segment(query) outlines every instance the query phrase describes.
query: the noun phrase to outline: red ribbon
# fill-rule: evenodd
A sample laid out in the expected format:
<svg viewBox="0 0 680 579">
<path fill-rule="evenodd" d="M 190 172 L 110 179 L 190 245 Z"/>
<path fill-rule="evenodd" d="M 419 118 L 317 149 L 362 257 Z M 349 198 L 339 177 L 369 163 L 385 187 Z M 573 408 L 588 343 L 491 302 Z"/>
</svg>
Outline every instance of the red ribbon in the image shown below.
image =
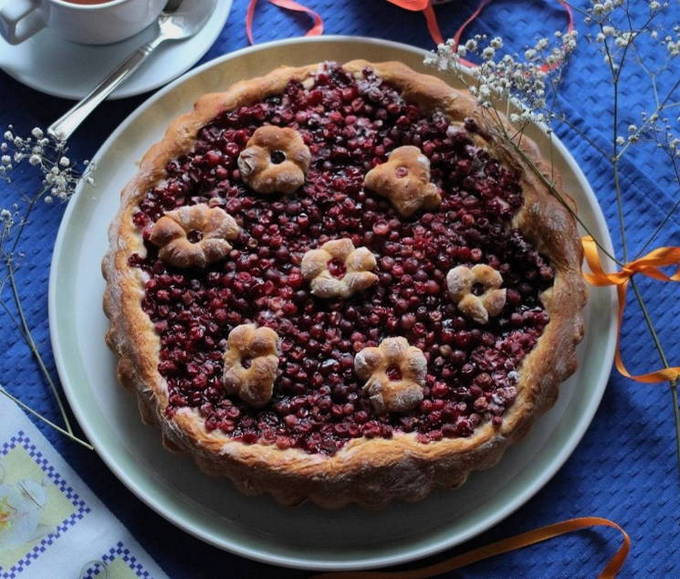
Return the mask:
<svg viewBox="0 0 680 579">
<path fill-rule="evenodd" d="M 433 41 L 437 44 L 445 43 L 431 0 L 386 0 L 398 7 L 411 11 L 423 12 L 428 30 Z M 319 14 L 311 9 L 293 0 L 266 0 L 272 4 L 286 10 L 308 14 L 313 19 L 313 25 L 306 31 L 305 36 L 314 36 L 323 34 L 324 28 L 323 20 Z M 458 28 L 452 39 L 454 51 L 458 46 L 462 36 L 467 27 L 479 17 L 486 6 L 494 0 L 482 0 L 473 14 Z M 249 43 L 254 45 L 253 28 L 254 16 L 258 0 L 250 0 L 246 15 L 246 32 Z M 568 20 L 567 31 L 571 33 L 574 29 L 573 11 L 566 0 L 556 0 L 567 12 Z M 475 66 L 475 64 L 464 59 L 460 59 L 462 63 L 468 66 Z"/>
<path fill-rule="evenodd" d="M 445 42 L 433 8 L 431 0 L 386 0 L 389 2 L 401 8 L 411 11 L 422 11 L 424 15 L 429 33 L 435 44 L 441 44 Z M 471 16 L 459 27 L 452 38 L 453 42 L 452 50 L 456 50 L 460 42 L 462 36 L 467 27 L 479 17 L 486 6 L 490 4 L 493 0 L 481 0 L 478 6 Z M 556 0 L 565 9 L 568 18 L 567 31 L 571 33 L 574 29 L 574 22 L 573 11 L 566 0 Z M 476 64 L 461 58 L 460 62 L 465 65 L 471 67 L 477 66 Z M 549 71 L 550 67 L 547 66 L 544 68 Z"/>
<path fill-rule="evenodd" d="M 316 12 L 292 0 L 266 0 L 270 3 L 283 9 L 298 12 L 302 12 L 309 15 L 313 21 L 313 26 L 306 31 L 305 36 L 314 36 L 323 34 L 324 26 L 321 16 Z M 246 32 L 249 43 L 254 45 L 253 30 L 253 23 L 255 11 L 258 0 L 250 0 L 247 10 L 246 17 Z"/>
</svg>

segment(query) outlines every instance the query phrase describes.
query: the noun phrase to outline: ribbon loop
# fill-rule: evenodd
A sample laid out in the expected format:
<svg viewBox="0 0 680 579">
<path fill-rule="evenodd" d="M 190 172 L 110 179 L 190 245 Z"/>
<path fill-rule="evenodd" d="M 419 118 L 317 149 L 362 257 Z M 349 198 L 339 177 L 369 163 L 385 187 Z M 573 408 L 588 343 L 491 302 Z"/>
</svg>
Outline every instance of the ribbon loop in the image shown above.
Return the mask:
<svg viewBox="0 0 680 579">
<path fill-rule="evenodd" d="M 292 0 L 266 0 L 276 6 L 284 9 L 296 12 L 302 12 L 309 15 L 313 21 L 313 26 L 306 31 L 305 36 L 314 36 L 323 34 L 324 26 L 321 16 L 316 12 Z M 258 0 L 250 0 L 246 14 L 246 34 L 250 44 L 254 44 L 253 29 L 254 14 Z"/>
</svg>

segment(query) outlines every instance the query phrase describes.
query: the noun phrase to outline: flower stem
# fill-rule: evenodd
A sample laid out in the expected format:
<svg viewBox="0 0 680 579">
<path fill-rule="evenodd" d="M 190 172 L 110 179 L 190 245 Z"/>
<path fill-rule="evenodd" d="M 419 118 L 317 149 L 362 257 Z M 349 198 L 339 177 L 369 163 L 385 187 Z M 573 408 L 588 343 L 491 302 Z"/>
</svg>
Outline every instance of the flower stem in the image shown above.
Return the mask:
<svg viewBox="0 0 680 579">
<path fill-rule="evenodd" d="M 652 234 L 643 245 L 639 252 L 639 256 L 643 255 L 648 246 L 653 242 L 676 211 L 680 206 L 680 195 L 675 201 L 671 208 L 660 223 L 657 226 Z M 669 157 L 670 163 L 673 168 L 677 183 L 680 187 L 680 172 L 673 154 L 667 151 L 666 151 Z"/>
<path fill-rule="evenodd" d="M 617 135 L 619 119 L 619 82 L 626 59 L 627 49 L 633 42 L 627 44 L 621 57 L 618 70 L 614 67 L 607 41 L 605 44 L 605 49 L 609 58 L 610 68 L 612 76 L 613 100 L 612 131 L 612 165 L 616 198 L 617 212 L 618 217 L 624 262 L 628 262 L 628 249 L 624 216 L 623 199 L 620 177 L 619 164 L 621 157 L 617 140 Z M 663 347 L 661 343 L 643 297 L 633 276 L 629 285 L 631 285 L 643 315 L 646 324 L 664 367 L 670 367 Z M 674 410 L 677 460 L 677 465 L 680 470 L 680 409 L 678 408 L 677 389 L 675 382 L 669 382 Z M 664 104 L 678 85 L 679 79 L 664 100 Z M 630 20 L 630 15 L 626 4 L 626 13 Z M 643 29 L 651 22 L 652 16 Z"/>
<path fill-rule="evenodd" d="M 63 402 L 56 386 L 48 370 L 36 345 L 24 314 L 23 307 L 16 283 L 12 258 L 10 254 L 5 260 L 8 271 L 9 282 L 17 312 L 21 326 L 21 330 L 27 344 L 38 364 L 40 369 L 48 384 L 57 402 L 62 417 L 66 426 L 68 433 L 73 437 L 73 431 L 66 411 Z"/>
<path fill-rule="evenodd" d="M 631 285 L 639 304 L 644 318 L 649 331 L 660 357 L 661 361 L 665 368 L 670 368 L 669 362 L 645 303 L 634 278 L 631 278 Z M 678 467 L 680 470 L 680 408 L 678 404 L 677 381 L 675 380 L 669 382 L 674 412 L 674 416 L 676 440 L 676 449 L 678 461 Z"/>
<path fill-rule="evenodd" d="M 670 383 L 670 387 L 673 404 L 676 436 L 676 452 L 679 465 L 680 463 L 680 407 L 678 399 L 677 385 L 677 381 L 673 381 Z"/>
<path fill-rule="evenodd" d="M 92 445 L 76 436 L 71 432 L 65 430 L 56 424 L 41 415 L 5 390 L 1 385 L 0 388 L 0 394 L 4 395 L 26 411 L 30 413 L 40 420 L 67 437 L 90 450 L 95 450 Z"/>
</svg>

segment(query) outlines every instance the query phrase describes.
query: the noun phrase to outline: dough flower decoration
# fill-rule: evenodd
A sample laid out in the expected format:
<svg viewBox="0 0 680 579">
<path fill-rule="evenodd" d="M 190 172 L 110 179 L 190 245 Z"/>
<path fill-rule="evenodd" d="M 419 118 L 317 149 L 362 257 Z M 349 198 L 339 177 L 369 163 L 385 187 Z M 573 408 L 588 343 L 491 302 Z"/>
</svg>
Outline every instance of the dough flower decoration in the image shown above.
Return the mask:
<svg viewBox="0 0 680 579">
<path fill-rule="evenodd" d="M 377 266 L 376 259 L 372 252 L 365 247 L 356 248 L 349 237 L 325 242 L 320 248 L 307 251 L 304 255 L 301 264 L 301 271 L 304 278 L 310 281 L 311 292 L 318 297 L 325 298 L 346 298 L 375 284 L 378 280 L 377 275 L 371 271 Z"/>
<path fill-rule="evenodd" d="M 300 134 L 294 129 L 267 125 L 257 129 L 248 141 L 244 150 L 240 153 L 237 163 L 242 179 L 256 192 L 266 194 L 278 193 L 289 194 L 294 192 L 304 184 L 307 171 L 311 162 L 311 155 Z"/>
<path fill-rule="evenodd" d="M 375 411 L 382 414 L 389 412 L 403 412 L 416 408 L 423 398 L 423 391 L 427 370 L 426 358 L 420 349 L 410 345 L 404 337 L 385 338 L 378 347 L 365 347 L 355 357 L 354 363 L 355 371 L 359 377 L 365 380 L 364 390 L 368 395 Z"/>
<path fill-rule="evenodd" d="M 474 321 L 480 324 L 488 323 L 489 318 L 500 314 L 506 302 L 506 289 L 499 289 L 503 282 L 501 274 L 493 268 L 484 264 L 478 264 L 470 268 L 461 265 L 450 270 L 446 276 L 448 290 L 451 297 L 456 303 L 459 310 Z M 481 288 L 481 293 L 476 295 L 476 288 Z"/>
<path fill-rule="evenodd" d="M 252 324 L 243 324 L 236 327 L 229 333 L 226 351 L 224 355 L 224 364 L 223 383 L 228 394 L 236 395 L 250 406 L 259 407 L 266 405 L 271 398 L 279 364 L 278 351 L 278 334 L 272 329 L 265 327 L 258 328 Z"/>
<path fill-rule="evenodd" d="M 209 207 L 206 203 L 183 207 L 169 212 L 156 221 L 151 230 L 149 240 L 155 245 L 160 247 L 159 256 L 162 260 L 170 265 L 181 268 L 203 268 L 207 265 L 224 258 L 231 249 L 231 244 L 226 240 L 233 240 L 239 236 L 240 229 L 233 217 L 219 207 Z"/>
<path fill-rule="evenodd" d="M 432 209 L 438 207 L 441 202 L 441 196 L 439 188 L 430 181 L 430 161 L 417 146 L 403 146 L 391 151 L 387 161 L 371 169 L 364 178 L 364 186 L 381 196 L 388 198 L 397 211 L 403 216 L 407 217 L 422 209 Z"/>
</svg>

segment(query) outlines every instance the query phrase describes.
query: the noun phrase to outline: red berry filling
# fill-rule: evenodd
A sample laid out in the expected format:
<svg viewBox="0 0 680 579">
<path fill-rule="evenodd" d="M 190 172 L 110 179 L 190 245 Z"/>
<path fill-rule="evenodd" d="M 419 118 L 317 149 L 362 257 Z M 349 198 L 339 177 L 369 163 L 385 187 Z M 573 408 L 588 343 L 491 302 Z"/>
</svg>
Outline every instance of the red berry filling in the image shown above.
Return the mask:
<svg viewBox="0 0 680 579">
<path fill-rule="evenodd" d="M 469 121 L 464 129 L 452 126 L 442 113 L 420 110 L 367 69 L 359 80 L 332 64 L 316 75 L 316 85 L 309 88 L 290 81 L 283 94 L 222 114 L 200 130 L 194 151 L 167 164 L 167 179 L 147 193 L 132 220 L 146 233 L 163 212 L 188 204 L 205 203 L 226 208 L 243 229 L 226 259 L 201 271 L 171 269 L 158 259 L 156 249 L 148 243 L 146 259 L 134 254 L 129 263 L 149 273 L 143 305 L 161 339 L 159 370 L 169 386 L 169 415 L 184 406 L 198 409 L 209 430 L 217 429 L 239 440 L 332 454 L 353 437 L 390 437 L 394 431 L 415 432 L 421 442 L 469 435 L 486 420 L 497 426 L 516 397 L 517 366 L 535 344 L 549 320 L 537 296 L 553 282 L 553 270 L 509 220 L 523 202 L 518 177 L 472 143 L 470 135 L 477 127 Z M 421 407 L 406 414 L 376 415 L 352 367 L 355 353 L 390 336 L 403 336 L 426 354 L 428 371 Z M 290 197 L 256 195 L 241 180 L 235 161 L 254 130 L 265 123 L 297 128 L 313 156 L 304 187 Z M 282 339 L 279 372 L 270 405 L 256 410 L 225 394 L 222 385 L 222 358 L 229 332 L 243 322 L 272 327 Z M 435 210 L 403 219 L 386 200 L 362 189 L 364 174 L 400 145 L 418 145 L 431 161 L 432 179 L 442 190 L 442 205 Z M 345 237 L 369 249 L 377 256 L 379 283 L 346 300 L 324 300 L 313 297 L 299 270 L 303 253 L 328 241 Z M 447 293 L 445 275 L 453 266 L 487 263 L 502 273 L 508 299 L 502 314 L 483 327 L 460 315 Z M 342 276 L 345 264 L 329 262 L 331 274 Z M 389 379 L 400 379 L 398 368 L 388 370 Z"/>
</svg>

